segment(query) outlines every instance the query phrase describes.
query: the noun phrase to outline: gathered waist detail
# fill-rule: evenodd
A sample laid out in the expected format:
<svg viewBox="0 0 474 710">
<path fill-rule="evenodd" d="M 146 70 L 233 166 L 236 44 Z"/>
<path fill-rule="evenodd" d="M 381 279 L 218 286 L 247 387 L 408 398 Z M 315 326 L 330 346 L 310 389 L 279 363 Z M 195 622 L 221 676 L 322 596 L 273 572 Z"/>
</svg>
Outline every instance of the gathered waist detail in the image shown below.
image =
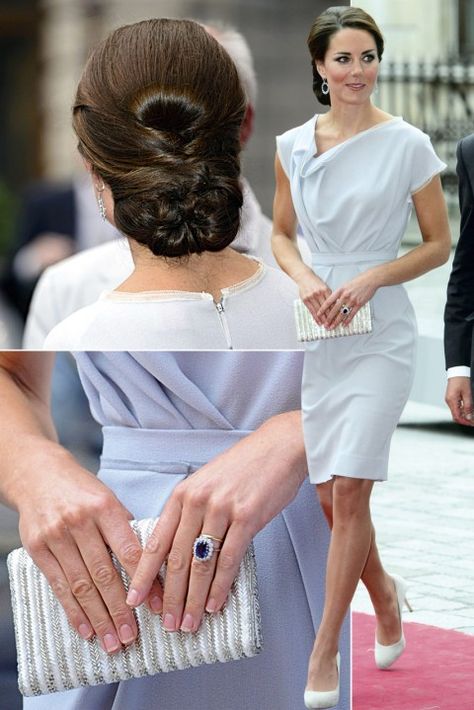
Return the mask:
<svg viewBox="0 0 474 710">
<path fill-rule="evenodd" d="M 321 265 L 356 264 L 362 263 L 381 262 L 391 261 L 397 257 L 397 253 L 390 251 L 369 251 L 367 252 L 350 252 L 346 253 L 342 252 L 331 253 L 327 252 L 312 252 L 311 256 L 312 266 Z"/>
<path fill-rule="evenodd" d="M 114 426 L 106 426 L 102 428 L 104 441 L 103 445 L 102 460 L 117 461 L 132 461 L 136 463 L 150 464 L 164 462 L 185 462 L 204 463 L 233 445 L 252 432 L 251 430 L 195 429 L 150 429 Z"/>
</svg>

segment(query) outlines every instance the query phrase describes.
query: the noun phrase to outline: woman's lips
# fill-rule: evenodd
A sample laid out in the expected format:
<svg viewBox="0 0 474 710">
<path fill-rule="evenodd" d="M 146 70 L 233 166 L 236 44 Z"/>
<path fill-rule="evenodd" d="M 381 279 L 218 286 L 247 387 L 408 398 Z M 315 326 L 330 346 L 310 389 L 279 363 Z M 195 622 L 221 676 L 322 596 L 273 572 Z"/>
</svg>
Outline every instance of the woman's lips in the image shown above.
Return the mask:
<svg viewBox="0 0 474 710">
<path fill-rule="evenodd" d="M 347 84 L 348 87 L 355 90 L 359 90 L 365 88 L 366 85 L 363 83 L 350 83 L 352 84 Z"/>
</svg>

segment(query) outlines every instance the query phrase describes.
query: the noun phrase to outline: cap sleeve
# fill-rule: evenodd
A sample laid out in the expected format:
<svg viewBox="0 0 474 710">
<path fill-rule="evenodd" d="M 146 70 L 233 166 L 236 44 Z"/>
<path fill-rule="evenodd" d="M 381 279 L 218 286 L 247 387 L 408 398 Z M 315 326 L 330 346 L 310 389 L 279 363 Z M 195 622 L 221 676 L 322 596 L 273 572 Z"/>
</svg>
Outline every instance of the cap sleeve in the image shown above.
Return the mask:
<svg viewBox="0 0 474 710">
<path fill-rule="evenodd" d="M 279 159 L 283 169 L 289 180 L 290 178 L 290 168 L 291 156 L 293 145 L 293 140 L 291 136 L 291 132 L 287 130 L 287 132 L 283 134 L 276 137 L 276 148 Z"/>
<path fill-rule="evenodd" d="M 411 154 L 411 165 L 410 194 L 413 195 L 428 184 L 432 178 L 444 170 L 448 166 L 442 161 L 441 161 L 435 152 L 430 139 L 428 135 L 420 131 L 421 132 L 417 132 L 416 139 L 413 143 Z"/>
</svg>

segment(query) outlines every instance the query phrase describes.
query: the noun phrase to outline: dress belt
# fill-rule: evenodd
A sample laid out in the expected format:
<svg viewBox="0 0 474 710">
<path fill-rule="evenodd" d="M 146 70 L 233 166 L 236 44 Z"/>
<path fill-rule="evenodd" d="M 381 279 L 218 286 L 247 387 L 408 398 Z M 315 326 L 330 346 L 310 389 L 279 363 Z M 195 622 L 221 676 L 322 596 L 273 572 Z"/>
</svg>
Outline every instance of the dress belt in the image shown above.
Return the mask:
<svg viewBox="0 0 474 710">
<path fill-rule="evenodd" d="M 165 462 L 196 462 L 204 463 L 250 434 L 252 430 L 196 429 L 150 429 L 114 426 L 106 426 L 102 428 L 104 440 L 102 458 L 108 460 L 142 462 L 147 464 Z"/>
<path fill-rule="evenodd" d="M 324 252 L 312 252 L 311 257 L 312 261 L 312 265 L 325 265 L 352 264 L 376 262 L 385 262 L 393 260 L 397 257 L 397 253 L 390 251 L 371 251 L 367 252 L 351 252 L 347 253 L 341 252 L 334 253 Z"/>
</svg>

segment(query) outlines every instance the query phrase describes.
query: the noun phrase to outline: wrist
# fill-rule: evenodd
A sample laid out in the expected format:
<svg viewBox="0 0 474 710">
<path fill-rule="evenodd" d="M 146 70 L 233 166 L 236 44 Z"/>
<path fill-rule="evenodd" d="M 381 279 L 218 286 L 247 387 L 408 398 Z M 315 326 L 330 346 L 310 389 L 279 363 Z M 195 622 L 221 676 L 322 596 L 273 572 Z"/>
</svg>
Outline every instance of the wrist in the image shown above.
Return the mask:
<svg viewBox="0 0 474 710">
<path fill-rule="evenodd" d="M 269 450 L 269 454 L 274 451 L 276 443 L 280 443 L 282 448 L 280 455 L 285 467 L 287 471 L 296 476 L 298 481 L 302 483 L 305 479 L 307 475 L 307 462 L 303 434 L 301 410 L 294 410 L 275 415 L 269 419 L 255 432 L 265 436 Z"/>
<path fill-rule="evenodd" d="M 35 485 L 40 482 L 48 486 L 46 479 L 49 472 L 53 476 L 55 471 L 62 471 L 66 476 L 66 471 L 73 465 L 79 465 L 70 452 L 56 442 L 50 440 L 38 435 L 28 435 L 23 438 L 21 450 L 4 463 L 5 484 L 2 492 L 5 503 L 19 512 L 23 505 L 36 505 L 32 491 Z"/>
<path fill-rule="evenodd" d="M 307 265 L 303 263 L 300 263 L 288 271 L 288 274 L 298 285 L 308 277 L 315 277 L 316 275 L 312 269 Z"/>
</svg>

